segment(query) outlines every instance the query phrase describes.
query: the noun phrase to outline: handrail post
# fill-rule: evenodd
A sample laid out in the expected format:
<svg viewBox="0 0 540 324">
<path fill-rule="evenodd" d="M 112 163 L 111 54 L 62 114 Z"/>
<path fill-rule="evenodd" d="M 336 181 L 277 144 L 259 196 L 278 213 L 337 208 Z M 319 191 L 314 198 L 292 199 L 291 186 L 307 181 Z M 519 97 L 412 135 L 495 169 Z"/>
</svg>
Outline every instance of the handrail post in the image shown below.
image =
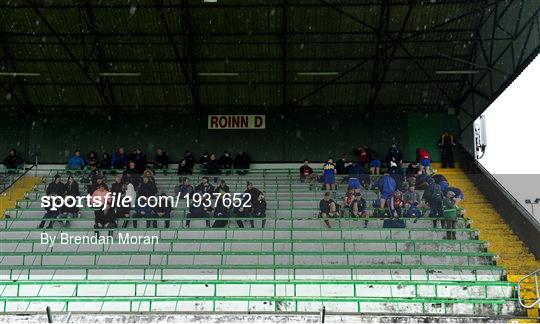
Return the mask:
<svg viewBox="0 0 540 324">
<path fill-rule="evenodd" d="M 540 290 L 538 278 L 540 273 L 540 269 L 537 269 L 537 270 L 521 278 L 517 283 L 518 302 L 523 308 L 530 309 L 534 308 L 537 304 L 540 304 Z M 536 300 L 531 303 L 533 304 L 526 305 L 521 295 L 521 287 L 523 282 L 529 278 L 534 276 L 535 287 L 536 293 Z"/>
</svg>

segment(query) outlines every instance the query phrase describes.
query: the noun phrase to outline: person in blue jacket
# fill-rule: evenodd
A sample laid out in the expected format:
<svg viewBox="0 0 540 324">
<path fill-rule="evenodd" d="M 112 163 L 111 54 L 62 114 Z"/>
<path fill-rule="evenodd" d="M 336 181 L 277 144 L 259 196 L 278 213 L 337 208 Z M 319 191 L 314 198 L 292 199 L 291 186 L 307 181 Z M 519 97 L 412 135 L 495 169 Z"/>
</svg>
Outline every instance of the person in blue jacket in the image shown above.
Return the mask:
<svg viewBox="0 0 540 324">
<path fill-rule="evenodd" d="M 381 208 L 384 208 L 386 201 L 391 198 L 393 194 L 396 190 L 396 183 L 394 179 L 386 172 L 378 181 L 377 184 L 377 188 L 379 189 L 381 196 L 380 200 L 380 204 Z"/>
<path fill-rule="evenodd" d="M 111 164 L 112 168 L 117 169 L 125 169 L 128 165 L 128 157 L 123 148 L 121 147 L 113 154 Z"/>
<path fill-rule="evenodd" d="M 75 150 L 74 153 L 74 155 L 69 159 L 68 164 L 68 168 L 71 169 L 83 169 L 85 165 L 85 161 L 83 157 L 81 157 L 80 152 L 80 150 Z"/>
</svg>

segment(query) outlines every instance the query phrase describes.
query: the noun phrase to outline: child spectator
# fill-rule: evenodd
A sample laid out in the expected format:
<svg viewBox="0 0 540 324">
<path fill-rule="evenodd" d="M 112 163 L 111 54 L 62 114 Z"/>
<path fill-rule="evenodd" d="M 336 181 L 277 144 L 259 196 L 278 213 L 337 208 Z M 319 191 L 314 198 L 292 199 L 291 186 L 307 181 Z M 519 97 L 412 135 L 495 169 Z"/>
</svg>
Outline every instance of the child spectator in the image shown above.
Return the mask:
<svg viewBox="0 0 540 324">
<path fill-rule="evenodd" d="M 323 199 L 320 201 L 319 206 L 319 217 L 323 218 L 327 228 L 331 228 L 331 226 L 328 219 L 329 218 L 337 216 L 337 214 L 338 210 L 337 205 L 333 199 L 331 199 L 331 193 L 327 191 L 324 195 Z"/>
<path fill-rule="evenodd" d="M 8 154 L 8 156 L 4 159 L 3 163 L 7 170 L 14 170 L 19 169 L 21 168 L 24 162 L 24 161 L 21 157 L 17 155 L 17 153 L 16 149 L 11 149 Z"/>
<path fill-rule="evenodd" d="M 170 206 L 170 201 L 166 199 L 167 195 L 164 191 L 160 195 L 160 200 L 158 204 L 154 209 L 154 214 L 158 217 L 162 219 L 165 219 L 165 228 L 169 228 L 170 226 L 170 219 L 172 208 L 172 206 Z M 157 228 L 157 220 L 153 220 L 153 228 Z"/>
<path fill-rule="evenodd" d="M 299 169 L 300 176 L 300 180 L 309 184 L 309 189 L 312 190 L 313 186 L 317 179 L 317 177 L 314 173 L 312 168 L 309 165 L 309 160 L 305 159 L 303 164 Z"/>
<path fill-rule="evenodd" d="M 124 148 L 120 147 L 113 155 L 111 162 L 111 164 L 112 168 L 117 169 L 125 169 L 128 165 L 128 159 L 127 155 L 124 151 Z"/>
<path fill-rule="evenodd" d="M 358 216 L 358 205 L 356 204 L 356 200 L 357 198 L 355 193 L 355 189 L 352 187 L 348 187 L 347 192 L 343 200 L 342 207 L 342 215 L 345 216 Z"/>
<path fill-rule="evenodd" d="M 401 191 L 397 190 L 392 194 L 392 195 L 389 201 L 389 209 L 391 214 L 393 218 L 398 218 L 403 216 L 403 210 L 404 204 L 402 195 Z"/>
<path fill-rule="evenodd" d="M 251 161 L 251 160 L 250 156 L 246 153 L 242 151 L 239 151 L 235 159 L 234 163 L 234 167 L 237 171 L 238 174 L 243 175 L 247 174 L 250 167 Z"/>
<path fill-rule="evenodd" d="M 429 153 L 426 149 L 421 148 L 417 148 L 417 160 L 419 161 L 420 165 L 420 172 L 422 173 L 430 174 L 431 169 L 431 157 Z"/>
<path fill-rule="evenodd" d="M 83 159 L 80 154 L 80 150 L 75 150 L 74 153 L 74 155 L 69 159 L 68 164 L 68 168 L 71 169 L 84 169 L 85 163 L 84 157 Z"/>
<path fill-rule="evenodd" d="M 257 198 L 253 201 L 252 206 L 251 217 L 256 218 L 262 218 L 262 228 L 265 228 L 266 221 L 265 216 L 266 218 L 266 213 L 267 205 L 266 201 L 262 192 L 256 197 Z M 254 220 L 252 219 L 250 220 L 251 228 L 254 228 Z"/>
<path fill-rule="evenodd" d="M 159 147 L 156 151 L 156 155 L 154 159 L 154 167 L 157 169 L 168 169 L 169 163 L 169 157 L 167 153 L 160 148 Z"/>
<path fill-rule="evenodd" d="M 324 163 L 323 168 L 324 182 L 326 190 L 336 190 L 336 183 L 335 174 L 336 172 L 335 165 L 332 158 L 329 158 L 325 164 Z"/>
</svg>

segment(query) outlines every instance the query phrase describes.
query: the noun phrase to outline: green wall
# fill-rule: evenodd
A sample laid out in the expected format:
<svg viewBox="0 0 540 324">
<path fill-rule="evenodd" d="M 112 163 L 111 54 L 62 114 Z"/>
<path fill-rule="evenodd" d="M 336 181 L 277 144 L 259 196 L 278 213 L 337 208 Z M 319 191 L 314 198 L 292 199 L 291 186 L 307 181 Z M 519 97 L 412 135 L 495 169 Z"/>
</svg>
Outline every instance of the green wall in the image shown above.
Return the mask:
<svg viewBox="0 0 540 324">
<path fill-rule="evenodd" d="M 207 130 L 207 119 L 197 121 L 193 115 L 171 114 L 141 114 L 112 117 L 89 114 L 38 116 L 32 125 L 28 140 L 25 135 L 25 127 L 22 116 L 6 115 L 0 121 L 0 147 L 2 154 L 14 146 L 24 153 L 26 141 L 29 141 L 27 156 L 37 154 L 40 162 L 63 163 L 75 148 L 79 148 L 85 153 L 91 150 L 112 152 L 115 147 L 122 146 L 129 150 L 139 146 L 151 156 L 157 147 L 162 147 L 175 159 L 182 155 L 185 149 L 191 149 L 197 156 L 205 150 L 220 154 L 224 150 L 235 151 L 241 149 L 246 151 L 257 161 L 299 161 L 304 158 L 316 161 L 323 161 L 329 156 L 338 157 L 343 153 L 348 153 L 351 157 L 353 148 L 365 144 L 374 148 L 383 157 L 390 143 L 395 139 L 405 152 L 407 160 L 415 159 L 415 148 L 422 145 L 434 152 L 434 159 L 438 160 L 437 140 L 440 133 L 446 128 L 455 129 L 457 123 L 455 117 L 444 114 L 371 114 L 337 113 L 324 111 L 319 113 L 307 112 L 295 112 L 282 119 L 279 115 L 267 115 L 266 130 Z"/>
</svg>

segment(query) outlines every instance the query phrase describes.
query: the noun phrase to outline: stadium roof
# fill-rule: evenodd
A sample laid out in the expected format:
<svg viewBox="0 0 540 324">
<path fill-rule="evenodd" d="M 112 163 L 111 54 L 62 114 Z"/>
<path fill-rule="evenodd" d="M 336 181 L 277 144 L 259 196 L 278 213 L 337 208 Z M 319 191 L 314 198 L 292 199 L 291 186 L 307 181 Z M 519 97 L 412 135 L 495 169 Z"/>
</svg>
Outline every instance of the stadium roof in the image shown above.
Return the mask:
<svg viewBox="0 0 540 324">
<path fill-rule="evenodd" d="M 493 0 L 478 1 L 448 0 L 407 1 L 341 0 L 251 0 L 247 1 L 219 0 L 215 2 L 199 0 L 108 1 L 12 0 L 0 4 L 0 25 L 2 49 L 0 53 L 0 106 L 6 108 L 24 106 L 46 112 L 79 110 L 112 111 L 164 110 L 169 111 L 283 111 L 315 108 L 375 111 L 382 110 L 445 111 L 449 108 L 459 109 L 472 96 L 479 96 L 490 103 L 502 85 L 515 77 L 539 51 L 538 11 L 540 0 L 507 1 Z M 488 81 L 488 89 L 478 89 Z"/>
</svg>

